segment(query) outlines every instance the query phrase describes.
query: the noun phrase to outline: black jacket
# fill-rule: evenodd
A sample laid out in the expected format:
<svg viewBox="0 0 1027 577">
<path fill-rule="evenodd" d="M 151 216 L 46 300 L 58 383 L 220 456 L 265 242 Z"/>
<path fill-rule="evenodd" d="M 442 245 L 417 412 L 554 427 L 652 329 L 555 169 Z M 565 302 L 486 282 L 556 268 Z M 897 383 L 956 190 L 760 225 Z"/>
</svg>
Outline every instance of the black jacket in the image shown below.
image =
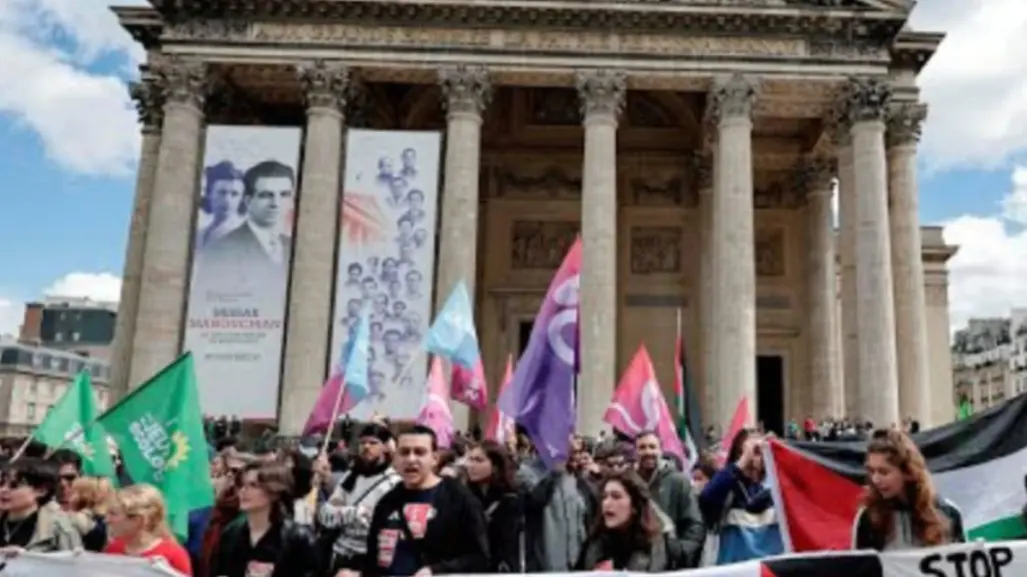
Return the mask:
<svg viewBox="0 0 1027 577">
<path fill-rule="evenodd" d="M 489 570 L 494 573 L 521 573 L 521 534 L 523 527 L 522 498 L 517 492 L 501 493 L 493 491 L 483 494 L 472 486 L 471 491 L 479 499 L 484 512 L 487 525 L 488 543 L 491 555 Z"/>
<path fill-rule="evenodd" d="M 269 531 L 280 531 L 281 548 L 271 577 L 318 577 L 323 568 L 317 547 L 315 536 L 309 527 L 297 524 L 290 520 L 285 520 L 276 527 L 272 527 Z M 242 520 L 226 526 L 222 533 L 217 550 L 213 556 L 209 574 L 220 577 L 245 577 L 247 571 L 249 543 L 250 538 L 248 524 Z"/>
<path fill-rule="evenodd" d="M 432 574 L 464 574 L 483 573 L 489 570 L 489 554 L 486 524 L 480 502 L 462 482 L 443 476 L 433 496 L 432 505 L 435 512 L 428 522 L 424 537 L 417 540 L 417 550 L 421 560 L 421 566 L 430 568 Z M 380 499 L 374 510 L 368 533 L 367 555 L 362 577 L 381 577 L 385 569 L 377 565 L 379 554 L 379 534 L 386 525 L 387 520 L 392 514 L 403 516 L 403 507 L 408 501 L 408 491 L 401 483 Z"/>
</svg>

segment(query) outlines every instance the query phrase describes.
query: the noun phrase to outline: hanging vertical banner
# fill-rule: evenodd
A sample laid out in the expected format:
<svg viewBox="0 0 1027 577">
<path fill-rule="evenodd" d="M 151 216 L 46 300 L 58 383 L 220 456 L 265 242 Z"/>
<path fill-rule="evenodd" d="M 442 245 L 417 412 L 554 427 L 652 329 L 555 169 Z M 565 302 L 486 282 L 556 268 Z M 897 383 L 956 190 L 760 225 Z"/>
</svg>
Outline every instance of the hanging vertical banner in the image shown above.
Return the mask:
<svg viewBox="0 0 1027 577">
<path fill-rule="evenodd" d="M 369 396 L 351 412 L 355 418 L 365 419 L 375 412 L 396 419 L 415 419 L 423 402 L 425 369 L 422 341 L 431 320 L 435 262 L 435 240 L 441 134 L 437 132 L 411 132 L 360 130 L 350 129 L 347 136 L 345 170 L 332 349 L 335 364 L 365 302 L 370 310 L 371 336 Z"/>
<path fill-rule="evenodd" d="M 232 126 L 210 126 L 207 130 L 204 164 L 199 186 L 199 212 L 194 233 L 194 253 L 184 348 L 193 352 L 202 409 L 209 416 L 234 415 L 246 419 L 276 419 L 278 401 L 287 289 L 290 271 L 292 229 L 301 133 L 299 128 Z"/>
</svg>

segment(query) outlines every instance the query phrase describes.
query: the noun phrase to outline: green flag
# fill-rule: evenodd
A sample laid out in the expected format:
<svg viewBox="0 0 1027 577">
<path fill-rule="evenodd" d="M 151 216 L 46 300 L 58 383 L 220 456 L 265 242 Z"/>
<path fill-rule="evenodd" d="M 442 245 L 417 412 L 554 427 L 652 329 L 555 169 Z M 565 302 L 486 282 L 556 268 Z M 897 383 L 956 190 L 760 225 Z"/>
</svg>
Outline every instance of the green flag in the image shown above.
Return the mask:
<svg viewBox="0 0 1027 577">
<path fill-rule="evenodd" d="M 129 394 L 100 418 L 103 427 L 118 444 L 126 470 L 135 482 L 151 484 L 163 492 L 168 508 L 169 523 L 177 536 L 186 537 L 189 512 L 212 505 L 214 497 L 197 389 L 192 355 L 187 353 Z"/>
<path fill-rule="evenodd" d="M 964 398 L 958 407 L 957 420 L 962 421 L 970 418 L 973 414 L 973 409 L 970 402 Z"/>
<path fill-rule="evenodd" d="M 66 448 L 76 452 L 82 459 L 83 472 L 88 475 L 116 479 L 115 469 L 105 434 L 101 426 L 95 422 L 96 416 L 96 406 L 89 373 L 81 372 L 76 377 L 73 383 L 36 429 L 32 435 L 35 440 L 53 449 Z"/>
</svg>

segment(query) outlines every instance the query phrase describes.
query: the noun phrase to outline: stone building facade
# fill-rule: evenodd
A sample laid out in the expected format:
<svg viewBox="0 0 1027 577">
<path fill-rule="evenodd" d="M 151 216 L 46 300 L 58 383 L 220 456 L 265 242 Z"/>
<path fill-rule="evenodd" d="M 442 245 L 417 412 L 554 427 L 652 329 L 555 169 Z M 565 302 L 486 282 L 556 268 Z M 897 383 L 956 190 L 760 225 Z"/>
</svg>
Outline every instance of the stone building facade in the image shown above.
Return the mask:
<svg viewBox="0 0 1027 577">
<path fill-rule="evenodd" d="M 519 352 L 555 268 L 577 233 L 582 234 L 580 428 L 596 431 L 619 374 L 641 341 L 649 347 L 664 387 L 671 387 L 676 310 L 681 310 L 690 366 L 708 422 L 727 422 L 741 396 L 748 396 L 769 426 L 807 415 L 858 415 L 883 424 L 910 415 L 930 424 L 952 417 L 944 261 L 951 252 L 936 234 L 918 227 L 915 155 L 925 111 L 915 81 L 943 37 L 907 29 L 912 0 L 740 0 L 483 2 L 288 0 L 152 0 L 153 9 L 116 8 L 123 25 L 149 52 L 136 87 L 144 138 L 126 267 L 114 369 L 116 387 L 140 382 L 179 354 L 189 265 L 189 231 L 205 123 L 305 126 L 305 133 L 282 379 L 281 426 L 287 432 L 300 428 L 325 378 L 345 127 L 445 131 L 436 288 L 466 278 L 474 295 L 489 382 L 498 381 L 506 355 Z M 840 240 L 836 257 L 830 198 L 836 178 L 840 188 Z"/>
</svg>

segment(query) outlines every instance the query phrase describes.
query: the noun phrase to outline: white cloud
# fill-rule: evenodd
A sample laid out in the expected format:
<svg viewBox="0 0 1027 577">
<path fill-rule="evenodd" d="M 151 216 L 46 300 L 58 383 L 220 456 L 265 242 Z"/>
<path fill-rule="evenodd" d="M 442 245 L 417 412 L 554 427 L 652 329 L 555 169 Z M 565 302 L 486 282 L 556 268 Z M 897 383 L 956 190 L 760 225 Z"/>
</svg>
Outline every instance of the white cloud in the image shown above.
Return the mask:
<svg viewBox="0 0 1027 577">
<path fill-rule="evenodd" d="M 139 135 L 134 107 L 125 87 L 125 80 L 116 75 L 90 72 L 87 67 L 103 56 L 124 54 L 133 68 L 141 51 L 118 25 L 106 2 L 89 0 L 0 0 L 0 73 L 0 114 L 8 113 L 38 134 L 50 157 L 65 168 L 85 174 L 130 174 L 138 153 Z"/>
<path fill-rule="evenodd" d="M 23 313 L 24 309 L 23 304 L 11 299 L 0 296 L 0 338 L 6 335 L 17 336 L 23 318 Z"/>
<path fill-rule="evenodd" d="M 947 223 L 943 229 L 946 243 L 959 245 L 959 252 L 949 261 L 950 281 L 950 320 L 953 327 L 962 328 L 970 317 L 1007 317 L 1012 308 L 1027 305 L 1027 167 L 1017 167 L 1012 174 L 1012 186 L 1001 203 L 1002 213 L 990 216 L 963 215 Z"/>
<path fill-rule="evenodd" d="M 108 273 L 73 272 L 57 280 L 44 291 L 45 296 L 60 297 L 85 297 L 97 301 L 118 302 L 120 298 L 121 284 L 121 277 Z"/>
<path fill-rule="evenodd" d="M 962 167 L 996 167 L 1022 157 L 1027 148 L 1027 57 L 1027 3 L 1022 0 L 923 0 L 914 11 L 911 23 L 916 30 L 947 32 L 947 37 L 920 77 L 923 97 L 930 107 L 930 115 L 925 129 L 922 147 L 923 158 L 931 169 Z"/>
</svg>

